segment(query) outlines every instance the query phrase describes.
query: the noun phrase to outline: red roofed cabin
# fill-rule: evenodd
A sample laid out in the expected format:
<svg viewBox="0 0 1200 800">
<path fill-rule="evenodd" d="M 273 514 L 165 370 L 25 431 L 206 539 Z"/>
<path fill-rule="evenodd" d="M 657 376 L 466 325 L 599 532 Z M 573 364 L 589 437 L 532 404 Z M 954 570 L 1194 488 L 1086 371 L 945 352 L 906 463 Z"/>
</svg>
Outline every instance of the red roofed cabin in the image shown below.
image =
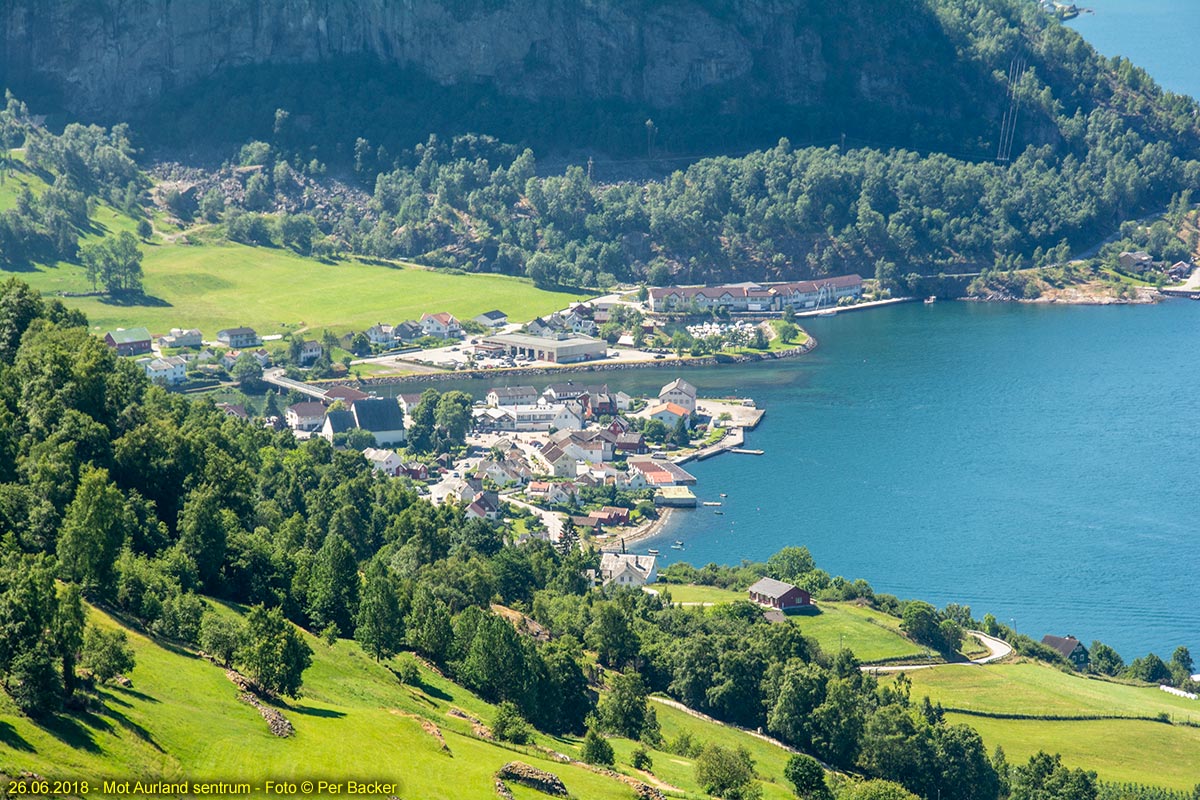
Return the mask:
<svg viewBox="0 0 1200 800">
<path fill-rule="evenodd" d="M 760 605 L 779 610 L 786 610 L 812 606 L 810 593 L 800 588 L 787 583 L 769 578 L 763 578 L 750 586 L 748 590 L 750 600 Z"/>
</svg>

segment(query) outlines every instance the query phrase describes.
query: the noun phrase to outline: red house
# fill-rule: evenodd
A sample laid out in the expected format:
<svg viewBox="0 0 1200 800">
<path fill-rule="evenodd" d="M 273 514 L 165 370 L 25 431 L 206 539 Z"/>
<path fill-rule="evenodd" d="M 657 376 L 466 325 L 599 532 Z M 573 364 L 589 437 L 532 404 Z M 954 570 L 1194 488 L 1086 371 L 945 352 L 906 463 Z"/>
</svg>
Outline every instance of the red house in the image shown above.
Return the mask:
<svg viewBox="0 0 1200 800">
<path fill-rule="evenodd" d="M 800 588 L 787 583 L 769 578 L 763 578 L 750 586 L 748 590 L 750 600 L 760 605 L 779 610 L 785 610 L 812 606 L 810 593 Z"/>
</svg>

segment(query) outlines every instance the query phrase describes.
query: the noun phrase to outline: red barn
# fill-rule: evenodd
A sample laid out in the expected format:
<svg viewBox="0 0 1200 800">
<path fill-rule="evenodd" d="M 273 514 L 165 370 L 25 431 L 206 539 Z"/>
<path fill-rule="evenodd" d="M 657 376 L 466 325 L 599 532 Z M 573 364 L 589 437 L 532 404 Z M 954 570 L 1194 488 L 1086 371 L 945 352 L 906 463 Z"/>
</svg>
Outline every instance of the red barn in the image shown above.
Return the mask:
<svg viewBox="0 0 1200 800">
<path fill-rule="evenodd" d="M 762 578 L 748 588 L 749 600 L 756 603 L 774 609 L 785 610 L 810 606 L 812 601 L 810 593 L 800 588 L 787 583 L 769 578 Z"/>
</svg>

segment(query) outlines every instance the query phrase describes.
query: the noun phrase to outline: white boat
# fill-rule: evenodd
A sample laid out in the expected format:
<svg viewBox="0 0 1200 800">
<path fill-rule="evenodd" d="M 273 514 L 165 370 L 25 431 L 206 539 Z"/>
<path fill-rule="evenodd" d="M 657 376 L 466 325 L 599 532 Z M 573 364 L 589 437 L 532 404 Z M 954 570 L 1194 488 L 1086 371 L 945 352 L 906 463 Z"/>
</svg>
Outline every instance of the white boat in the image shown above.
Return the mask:
<svg viewBox="0 0 1200 800">
<path fill-rule="evenodd" d="M 702 505 L 707 506 L 722 506 L 722 503 L 718 501 L 703 501 Z"/>
<path fill-rule="evenodd" d="M 936 303 L 936 296 L 930 296 L 924 300 L 924 303 L 928 305 Z"/>
<path fill-rule="evenodd" d="M 648 555 L 655 556 L 659 555 L 659 550 L 655 549 L 650 549 L 647 551 Z"/>
</svg>

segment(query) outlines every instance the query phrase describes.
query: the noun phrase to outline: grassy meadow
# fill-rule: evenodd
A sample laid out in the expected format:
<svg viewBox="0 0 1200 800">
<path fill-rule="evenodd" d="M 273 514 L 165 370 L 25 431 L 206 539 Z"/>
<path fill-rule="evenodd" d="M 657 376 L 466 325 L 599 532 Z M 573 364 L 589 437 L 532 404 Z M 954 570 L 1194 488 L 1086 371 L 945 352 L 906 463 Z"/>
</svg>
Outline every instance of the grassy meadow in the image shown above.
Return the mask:
<svg viewBox="0 0 1200 800">
<path fill-rule="evenodd" d="M 926 696 L 948 708 L 977 712 L 973 714 L 947 713 L 950 721 L 968 724 L 980 732 L 989 750 L 1001 744 L 1013 764 L 1041 750 L 1061 753 L 1066 764 L 1096 770 L 1101 779 L 1115 782 L 1130 781 L 1190 791 L 1200 780 L 1200 728 L 1177 723 L 1188 722 L 1200 726 L 1200 702 L 1176 697 L 1152 687 L 1140 687 L 1081 677 L 1030 661 L 977 667 L 953 667 L 909 672 L 914 700 Z M 1075 720 L 1007 719 L 978 716 L 978 712 L 1052 716 L 1098 716 L 1155 717 L 1161 714 L 1176 724 L 1146 719 Z"/>
<path fill-rule="evenodd" d="M 557 310 L 588 295 L 540 290 L 526 279 L 486 274 L 452 274 L 393 261 L 348 259 L 329 264 L 280 248 L 253 247 L 222 241 L 198 227 L 179 237 L 177 228 L 156 217 L 156 235 L 142 246 L 146 303 L 119 305 L 105 298 L 64 298 L 64 302 L 85 312 L 96 331 L 141 325 L 161 334 L 173 327 L 196 327 L 213 340 L 220 328 L 248 325 L 267 335 L 303 329 L 362 330 L 379 322 L 393 323 L 420 317 L 423 312 L 448 311 L 463 320 L 498 307 L 514 321 L 522 321 Z M 10 271 L 0 269 L 0 280 L 14 274 L 44 293 L 92 291 L 80 264 L 60 263 Z M 26 185 L 36 194 L 45 188 L 44 180 L 19 164 L 0 186 L 0 212 L 13 206 Z M 136 228 L 135 220 L 105 204 L 98 204 L 92 218 L 93 228 L 84 241 Z"/>
</svg>

